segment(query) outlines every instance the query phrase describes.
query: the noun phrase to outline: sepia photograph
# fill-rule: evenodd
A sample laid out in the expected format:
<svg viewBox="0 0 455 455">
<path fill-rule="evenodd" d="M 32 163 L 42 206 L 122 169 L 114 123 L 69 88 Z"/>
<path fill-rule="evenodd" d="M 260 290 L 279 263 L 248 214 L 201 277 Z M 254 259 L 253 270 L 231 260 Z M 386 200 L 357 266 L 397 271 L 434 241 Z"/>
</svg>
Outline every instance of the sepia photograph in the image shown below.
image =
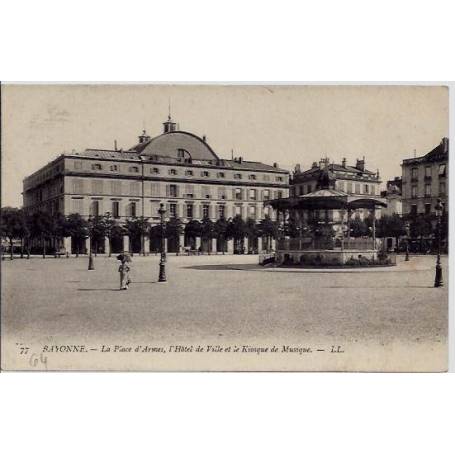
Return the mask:
<svg viewBox="0 0 455 455">
<path fill-rule="evenodd" d="M 110 84 L 1 84 L 1 369 L 7 371 L 294 371 L 443 372 L 448 370 L 448 342 L 449 88 L 441 85 Z"/>
</svg>

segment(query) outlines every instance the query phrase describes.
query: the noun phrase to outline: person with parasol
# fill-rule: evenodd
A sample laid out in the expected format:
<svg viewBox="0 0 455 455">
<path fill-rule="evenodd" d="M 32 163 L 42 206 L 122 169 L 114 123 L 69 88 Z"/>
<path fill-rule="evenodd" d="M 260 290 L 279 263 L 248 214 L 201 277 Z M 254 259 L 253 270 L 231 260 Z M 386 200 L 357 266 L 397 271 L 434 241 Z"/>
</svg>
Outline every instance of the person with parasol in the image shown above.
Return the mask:
<svg viewBox="0 0 455 455">
<path fill-rule="evenodd" d="M 128 287 L 131 282 L 129 275 L 130 270 L 130 266 L 127 264 L 132 261 L 130 255 L 126 254 L 120 254 L 116 257 L 121 263 L 119 267 L 120 279 L 120 290 L 128 290 Z"/>
</svg>

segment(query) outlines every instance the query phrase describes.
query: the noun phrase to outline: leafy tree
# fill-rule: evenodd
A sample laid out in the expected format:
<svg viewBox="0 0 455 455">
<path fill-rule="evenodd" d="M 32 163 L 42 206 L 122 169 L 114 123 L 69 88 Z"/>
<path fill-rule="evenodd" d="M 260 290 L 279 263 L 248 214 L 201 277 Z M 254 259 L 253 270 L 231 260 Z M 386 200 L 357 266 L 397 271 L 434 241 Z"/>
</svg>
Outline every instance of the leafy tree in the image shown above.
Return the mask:
<svg viewBox="0 0 455 455">
<path fill-rule="evenodd" d="M 31 238 L 40 240 L 42 247 L 42 257 L 45 258 L 46 254 L 46 241 L 53 237 L 52 236 L 53 227 L 52 223 L 52 219 L 49 213 L 41 211 L 37 211 L 31 215 L 30 224 L 30 232 Z"/>
<path fill-rule="evenodd" d="M 123 237 L 125 229 L 120 226 L 116 219 L 112 217 L 108 211 L 104 217 L 103 221 L 104 225 L 105 234 L 109 241 L 110 246 L 113 239 L 119 237 Z M 111 246 L 109 249 L 109 257 L 112 257 Z"/>
<path fill-rule="evenodd" d="M 246 234 L 248 238 L 249 244 L 249 249 L 252 250 L 252 246 L 255 241 L 260 235 L 260 231 L 258 225 L 254 219 L 248 218 L 246 222 Z"/>
<path fill-rule="evenodd" d="M 300 232 L 300 227 L 295 217 L 294 216 L 290 216 L 285 223 L 284 228 L 285 235 L 294 238 L 300 237 L 301 231 Z"/>
<path fill-rule="evenodd" d="M 420 247 L 420 251 L 424 250 L 423 249 L 423 238 L 430 235 L 432 232 L 432 225 L 429 216 L 419 215 L 413 219 L 410 224 L 410 229 L 411 237 L 419 239 Z"/>
<path fill-rule="evenodd" d="M 266 250 L 270 249 L 272 239 L 276 239 L 278 236 L 278 223 L 271 220 L 271 219 L 267 214 L 264 219 L 259 222 L 258 229 L 262 237 L 266 239 Z"/>
<path fill-rule="evenodd" d="M 228 226 L 228 230 L 227 232 L 229 237 L 234 239 L 234 250 L 238 252 L 242 249 L 243 245 L 243 241 L 247 233 L 247 227 L 245 222 L 240 215 L 236 215 L 231 221 Z"/>
<path fill-rule="evenodd" d="M 78 257 L 80 252 L 80 243 L 85 240 L 88 236 L 88 223 L 79 213 L 70 214 L 67 218 L 67 226 L 68 232 L 72 239 L 76 245 L 76 257 Z"/>
<path fill-rule="evenodd" d="M 20 209 L 10 207 L 6 207 L 1 209 L 0 214 L 0 226 L 1 236 L 7 238 L 9 242 L 10 246 L 10 257 L 13 261 L 13 247 L 15 239 L 23 239 L 26 229 L 26 225 Z"/>
<path fill-rule="evenodd" d="M 202 227 L 200 222 L 196 220 L 192 220 L 186 224 L 185 229 L 185 233 L 187 237 L 192 239 L 196 239 L 196 237 L 201 237 L 202 232 Z"/>
<path fill-rule="evenodd" d="M 141 251 L 143 255 L 145 255 L 144 246 L 144 242 L 143 240 L 144 236 L 148 234 L 150 225 L 147 218 L 141 217 L 137 218 L 133 218 L 126 221 L 126 229 L 131 239 L 135 239 L 140 238 L 141 240 Z"/>
<path fill-rule="evenodd" d="M 50 234 L 54 241 L 55 249 L 54 256 L 57 257 L 57 248 L 58 240 L 70 235 L 70 233 L 67 219 L 63 214 L 59 213 L 50 217 Z"/>
<path fill-rule="evenodd" d="M 201 234 L 202 246 L 207 248 L 207 251 L 210 252 L 210 246 L 207 244 L 214 238 L 216 238 L 215 224 L 210 218 L 206 217 L 201 221 Z"/>
<path fill-rule="evenodd" d="M 174 241 L 177 249 L 177 255 L 182 246 L 180 243 L 180 237 L 184 232 L 184 225 L 181 219 L 177 217 L 172 217 L 166 222 L 165 229 L 165 236 L 169 241 L 169 239 Z"/>
<path fill-rule="evenodd" d="M 228 239 L 228 226 L 229 224 L 227 220 L 223 217 L 216 221 L 214 225 L 214 229 L 215 235 L 221 247 L 222 252 L 223 256 L 225 254 L 226 246 L 226 242 Z"/>
<path fill-rule="evenodd" d="M 350 221 L 350 231 L 351 229 L 350 235 L 353 237 L 360 237 L 368 235 L 368 228 L 365 222 L 359 218 L 355 218 Z"/>
</svg>

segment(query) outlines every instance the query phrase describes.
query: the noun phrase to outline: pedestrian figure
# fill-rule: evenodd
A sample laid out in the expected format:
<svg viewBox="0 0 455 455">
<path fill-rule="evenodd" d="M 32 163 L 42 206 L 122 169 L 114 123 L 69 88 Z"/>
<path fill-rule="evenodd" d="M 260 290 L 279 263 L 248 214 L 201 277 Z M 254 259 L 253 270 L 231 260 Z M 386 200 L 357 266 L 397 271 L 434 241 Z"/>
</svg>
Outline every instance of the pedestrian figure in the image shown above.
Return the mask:
<svg viewBox="0 0 455 455">
<path fill-rule="evenodd" d="M 125 254 L 121 254 L 117 256 L 117 258 L 121 263 L 119 267 L 120 279 L 120 290 L 128 290 L 128 287 L 131 282 L 130 275 L 129 277 L 130 268 L 128 264 L 131 260 L 130 256 Z"/>
</svg>

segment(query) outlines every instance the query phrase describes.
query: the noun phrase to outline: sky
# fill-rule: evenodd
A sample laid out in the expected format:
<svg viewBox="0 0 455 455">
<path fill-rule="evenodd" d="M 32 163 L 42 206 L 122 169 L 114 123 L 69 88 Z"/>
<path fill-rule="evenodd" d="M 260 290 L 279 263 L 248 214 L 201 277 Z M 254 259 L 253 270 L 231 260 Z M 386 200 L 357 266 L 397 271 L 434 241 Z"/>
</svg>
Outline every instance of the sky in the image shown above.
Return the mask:
<svg viewBox="0 0 455 455">
<path fill-rule="evenodd" d="M 406 158 L 423 155 L 436 146 L 449 132 L 448 91 L 446 87 L 417 86 L 255 85 L 251 86 L 233 85 L 62 85 L 2 85 L 1 96 L 2 206 L 22 206 L 22 180 L 62 153 L 94 148 L 113 148 L 116 139 L 119 147 L 126 149 L 137 143 L 137 137 L 144 128 L 151 137 L 162 133 L 162 122 L 166 120 L 170 104 L 172 118 L 184 130 L 200 136 L 206 135 L 208 142 L 220 158 L 231 158 L 231 151 L 249 161 L 259 161 L 269 164 L 276 163 L 290 170 L 299 162 L 303 171 L 324 156 L 339 164 L 344 157 L 354 166 L 356 159 L 365 156 L 366 168 L 373 171 L 379 170 L 383 181 L 401 175 L 400 162 Z"/>
</svg>

